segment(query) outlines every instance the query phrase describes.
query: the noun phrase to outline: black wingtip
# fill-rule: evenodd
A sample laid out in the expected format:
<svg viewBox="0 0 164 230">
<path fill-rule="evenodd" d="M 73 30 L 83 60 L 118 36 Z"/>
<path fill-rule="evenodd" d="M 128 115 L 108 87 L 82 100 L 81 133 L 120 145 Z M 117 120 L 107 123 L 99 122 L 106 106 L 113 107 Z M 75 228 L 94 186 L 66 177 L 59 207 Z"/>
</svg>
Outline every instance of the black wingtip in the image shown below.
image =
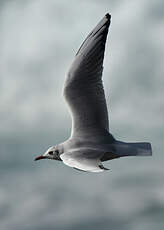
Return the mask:
<svg viewBox="0 0 164 230">
<path fill-rule="evenodd" d="M 111 15 L 108 13 L 105 15 L 108 20 L 110 20 L 111 19 Z"/>
</svg>

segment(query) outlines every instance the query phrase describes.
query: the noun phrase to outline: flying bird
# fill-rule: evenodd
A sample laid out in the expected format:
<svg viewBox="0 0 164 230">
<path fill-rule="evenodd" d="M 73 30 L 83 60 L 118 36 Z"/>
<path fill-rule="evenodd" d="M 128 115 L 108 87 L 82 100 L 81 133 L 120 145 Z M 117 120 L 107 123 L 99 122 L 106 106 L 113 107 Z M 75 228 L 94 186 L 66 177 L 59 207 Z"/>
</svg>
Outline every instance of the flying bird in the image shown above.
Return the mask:
<svg viewBox="0 0 164 230">
<path fill-rule="evenodd" d="M 152 155 L 151 144 L 147 142 L 129 143 L 116 140 L 114 136 L 110 132 L 109 127 L 107 107 L 106 102 L 102 80 L 103 64 L 104 54 L 106 41 L 112 15 L 106 14 L 102 19 L 86 38 L 80 47 L 69 70 L 64 86 L 63 94 L 71 112 L 72 122 L 72 130 L 70 138 L 64 142 L 51 147 L 42 155 L 35 158 L 36 161 L 42 159 L 49 159 L 63 161 L 64 164 L 78 170 L 90 172 L 102 172 L 108 169 L 103 166 L 102 162 L 113 159 L 128 156 L 148 156 Z"/>
</svg>

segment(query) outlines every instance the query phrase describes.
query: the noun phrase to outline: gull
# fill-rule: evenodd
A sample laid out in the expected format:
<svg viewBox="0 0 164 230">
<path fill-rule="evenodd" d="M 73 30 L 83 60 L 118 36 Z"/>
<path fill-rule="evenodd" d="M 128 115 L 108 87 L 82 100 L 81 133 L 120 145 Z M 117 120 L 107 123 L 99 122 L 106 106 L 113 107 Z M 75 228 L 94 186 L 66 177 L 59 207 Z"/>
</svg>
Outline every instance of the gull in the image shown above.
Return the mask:
<svg viewBox="0 0 164 230">
<path fill-rule="evenodd" d="M 151 143 L 146 142 L 128 143 L 116 140 L 109 130 L 108 113 L 102 80 L 103 64 L 104 54 L 106 41 L 111 19 L 111 15 L 107 13 L 86 38 L 80 47 L 70 68 L 64 85 L 63 93 L 70 110 L 72 119 L 72 130 L 70 138 L 64 142 L 51 147 L 42 155 L 35 158 L 35 160 L 48 159 L 63 161 L 64 164 L 78 170 L 88 172 L 102 172 L 108 169 L 103 166 L 102 162 L 126 156 L 148 156 L 152 155 Z"/>
</svg>

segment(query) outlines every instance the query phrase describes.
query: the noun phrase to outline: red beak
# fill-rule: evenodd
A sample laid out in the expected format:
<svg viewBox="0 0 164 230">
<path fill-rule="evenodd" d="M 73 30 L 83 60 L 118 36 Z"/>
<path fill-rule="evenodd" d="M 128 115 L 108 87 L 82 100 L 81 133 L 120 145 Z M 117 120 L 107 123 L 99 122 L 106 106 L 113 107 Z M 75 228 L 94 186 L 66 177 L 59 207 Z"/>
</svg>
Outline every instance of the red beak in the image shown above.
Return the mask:
<svg viewBox="0 0 164 230">
<path fill-rule="evenodd" d="M 43 159 L 46 159 L 46 156 L 41 155 L 39 156 L 34 159 L 35 161 Z"/>
</svg>

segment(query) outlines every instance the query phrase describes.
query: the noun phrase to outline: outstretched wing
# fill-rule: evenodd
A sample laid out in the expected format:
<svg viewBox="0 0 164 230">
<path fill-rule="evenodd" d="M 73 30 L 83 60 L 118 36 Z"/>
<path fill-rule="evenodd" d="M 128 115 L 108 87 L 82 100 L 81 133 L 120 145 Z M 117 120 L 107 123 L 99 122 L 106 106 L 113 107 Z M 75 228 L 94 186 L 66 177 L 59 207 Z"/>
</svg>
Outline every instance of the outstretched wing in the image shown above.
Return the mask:
<svg viewBox="0 0 164 230">
<path fill-rule="evenodd" d="M 65 83 L 64 90 L 64 95 L 67 102 L 70 108 L 72 116 L 72 136 L 86 136 L 87 134 L 91 134 L 108 133 L 109 126 L 108 123 L 108 116 L 106 103 L 102 81 L 103 62 L 104 56 L 105 45 L 111 16 L 107 13 L 105 16 L 98 24 L 88 36 L 83 43 L 79 49 L 77 53 L 74 61 L 70 69 Z"/>
</svg>

